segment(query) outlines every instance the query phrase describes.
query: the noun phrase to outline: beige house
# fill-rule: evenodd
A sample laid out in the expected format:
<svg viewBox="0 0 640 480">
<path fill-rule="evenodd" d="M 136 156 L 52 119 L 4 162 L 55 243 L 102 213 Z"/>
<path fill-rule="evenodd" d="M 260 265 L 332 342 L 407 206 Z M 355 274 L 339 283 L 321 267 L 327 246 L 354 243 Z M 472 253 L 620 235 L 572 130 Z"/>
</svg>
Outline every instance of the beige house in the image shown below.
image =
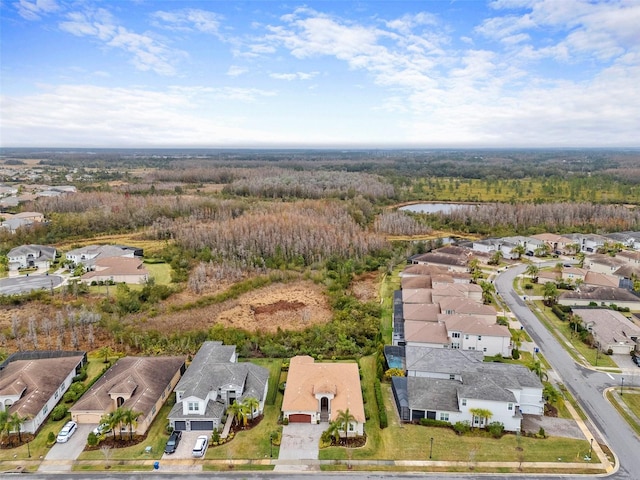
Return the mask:
<svg viewBox="0 0 640 480">
<path fill-rule="evenodd" d="M 291 359 L 282 406 L 283 417 L 293 423 L 317 423 L 333 421 L 338 417 L 340 411 L 344 412 L 348 409 L 355 419 L 349 426 L 349 434 L 360 435 L 364 434 L 365 415 L 358 367 L 357 363 L 316 363 L 311 356 L 296 356 Z"/>
<path fill-rule="evenodd" d="M 148 280 L 149 274 L 142 261 L 138 258 L 114 257 L 95 260 L 95 269 L 86 273 L 81 277 L 81 281 L 85 283 L 100 282 L 107 282 L 135 284 L 140 284 L 144 283 Z"/>
<path fill-rule="evenodd" d="M 541 241 L 547 244 L 550 248 L 552 252 L 556 252 L 567 253 L 570 245 L 577 243 L 576 241 L 570 238 L 555 234 L 549 233 L 543 233 L 541 234 L 532 235 L 531 238 Z"/>
<path fill-rule="evenodd" d="M 25 419 L 21 428 L 21 432 L 35 433 L 59 402 L 86 360 L 85 352 L 43 351 L 16 352 L 0 365 L 0 411 L 7 410 L 10 415 L 16 414 L 21 418 Z"/>
<path fill-rule="evenodd" d="M 620 313 L 616 311 L 608 309 L 573 309 L 573 313 L 579 316 L 582 320 L 583 325 L 591 332 L 600 350 L 606 353 L 609 349 L 613 354 L 627 354 L 640 348 L 640 327 Z"/>
<path fill-rule="evenodd" d="M 138 434 L 144 434 L 148 429 L 160 409 L 180 379 L 185 370 L 185 357 L 125 357 L 118 360 L 80 399 L 70 410 L 72 420 L 80 424 L 98 424 L 102 416 L 119 408 L 130 409 L 136 412 L 142 412 L 133 431 Z"/>
</svg>

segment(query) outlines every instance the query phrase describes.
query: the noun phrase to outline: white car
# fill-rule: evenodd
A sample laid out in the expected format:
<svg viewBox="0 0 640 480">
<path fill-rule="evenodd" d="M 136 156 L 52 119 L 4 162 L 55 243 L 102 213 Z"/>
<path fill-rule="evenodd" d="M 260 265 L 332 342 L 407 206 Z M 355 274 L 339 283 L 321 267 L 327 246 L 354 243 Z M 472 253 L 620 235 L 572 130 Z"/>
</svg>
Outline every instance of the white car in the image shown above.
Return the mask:
<svg viewBox="0 0 640 480">
<path fill-rule="evenodd" d="M 205 435 L 198 436 L 194 447 L 192 451 L 192 457 L 202 457 L 205 455 L 208 445 L 208 437 Z"/>
<path fill-rule="evenodd" d="M 98 425 L 93 431 L 93 433 L 97 436 L 99 436 L 111 432 L 111 429 L 109 425 L 105 423 Z"/>
<path fill-rule="evenodd" d="M 57 443 L 66 443 L 71 437 L 75 432 L 77 430 L 77 426 L 76 422 L 72 421 L 68 421 L 63 428 L 59 433 L 57 437 Z"/>
</svg>

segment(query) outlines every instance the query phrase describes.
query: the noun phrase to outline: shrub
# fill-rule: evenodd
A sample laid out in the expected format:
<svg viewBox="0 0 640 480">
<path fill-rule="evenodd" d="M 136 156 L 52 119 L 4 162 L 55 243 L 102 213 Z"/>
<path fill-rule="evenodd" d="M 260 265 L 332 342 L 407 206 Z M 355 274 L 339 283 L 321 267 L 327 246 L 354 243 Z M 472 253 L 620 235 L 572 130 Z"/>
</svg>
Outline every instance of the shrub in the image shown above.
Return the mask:
<svg viewBox="0 0 640 480">
<path fill-rule="evenodd" d="M 49 445 L 53 445 L 56 441 L 56 436 L 53 431 L 50 431 L 47 436 L 47 444 Z"/>
<path fill-rule="evenodd" d="M 489 433 L 495 438 L 501 438 L 504 433 L 504 425 L 500 422 L 492 422 L 488 424 L 486 428 Z"/>
<path fill-rule="evenodd" d="M 286 416 L 285 418 L 283 418 L 282 423 L 284 426 L 285 424 L 285 426 L 289 424 L 289 420 Z"/>
<path fill-rule="evenodd" d="M 376 401 L 378 409 L 379 419 L 379 425 L 382 430 L 388 426 L 388 420 L 385 408 L 384 407 L 384 402 L 382 394 L 380 380 L 376 379 L 374 383 L 374 389 Z"/>
<path fill-rule="evenodd" d="M 471 426 L 469 421 L 457 421 L 453 426 L 454 431 L 458 434 L 462 434 L 467 433 L 471 431 Z"/>
<path fill-rule="evenodd" d="M 520 358 L 520 354 L 518 349 L 514 348 L 513 350 L 512 348 L 512 357 L 514 360 L 518 360 Z"/>
<path fill-rule="evenodd" d="M 92 447 L 96 446 L 98 443 L 98 437 L 93 431 L 91 432 L 90 432 L 87 438 L 87 444 Z"/>
<path fill-rule="evenodd" d="M 525 291 L 526 290 L 530 290 L 533 289 L 533 285 L 530 283 L 526 283 L 524 286 Z"/>
<path fill-rule="evenodd" d="M 67 407 L 63 404 L 59 404 L 52 410 L 51 415 L 52 420 L 57 421 L 62 419 L 67 415 L 68 411 Z"/>
<path fill-rule="evenodd" d="M 537 436 L 541 438 L 546 438 L 546 434 L 544 428 L 542 427 L 541 426 L 538 432 Z"/>
<path fill-rule="evenodd" d="M 452 426 L 449 422 L 440 420 L 424 418 L 423 418 L 419 420 L 419 424 L 423 426 L 435 427 L 444 428 L 444 427 L 449 428 Z"/>
</svg>

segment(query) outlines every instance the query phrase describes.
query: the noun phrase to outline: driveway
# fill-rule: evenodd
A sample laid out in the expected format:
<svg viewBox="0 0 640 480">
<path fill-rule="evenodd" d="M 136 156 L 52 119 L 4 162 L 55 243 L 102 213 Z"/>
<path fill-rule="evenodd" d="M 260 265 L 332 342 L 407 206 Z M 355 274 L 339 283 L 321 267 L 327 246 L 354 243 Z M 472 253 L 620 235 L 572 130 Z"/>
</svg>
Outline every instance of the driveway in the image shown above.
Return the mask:
<svg viewBox="0 0 640 480">
<path fill-rule="evenodd" d="M 283 427 L 282 437 L 278 460 L 309 460 L 307 459 L 317 460 L 319 453 L 319 442 L 322 432 L 327 428 L 328 424 L 311 424 L 293 423 Z"/>
<path fill-rule="evenodd" d="M 76 460 L 85 447 L 88 435 L 93 429 L 97 427 L 97 424 L 78 424 L 77 429 L 67 443 L 57 443 L 50 449 L 45 458 L 45 460 Z"/>
<path fill-rule="evenodd" d="M 193 459 L 192 455 L 192 451 L 198 436 L 202 435 L 206 435 L 210 438 L 212 431 L 183 431 L 180 442 L 175 452 L 171 454 L 164 454 L 163 452 L 162 460 L 187 459 Z"/>
</svg>

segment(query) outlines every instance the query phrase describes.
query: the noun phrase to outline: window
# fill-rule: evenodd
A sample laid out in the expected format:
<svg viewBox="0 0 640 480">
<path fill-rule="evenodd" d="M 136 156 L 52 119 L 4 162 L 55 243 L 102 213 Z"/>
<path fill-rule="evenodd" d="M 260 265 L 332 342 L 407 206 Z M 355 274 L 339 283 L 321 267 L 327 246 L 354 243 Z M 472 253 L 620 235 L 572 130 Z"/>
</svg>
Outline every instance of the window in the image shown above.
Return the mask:
<svg viewBox="0 0 640 480">
<path fill-rule="evenodd" d="M 449 377 L 450 380 L 455 380 L 455 376 L 454 374 L 450 374 Z"/>
<path fill-rule="evenodd" d="M 482 336 L 480 335 L 478 335 L 478 339 L 479 341 L 482 340 Z"/>
<path fill-rule="evenodd" d="M 458 349 L 460 348 L 460 344 L 458 343 L 452 343 L 451 348 L 454 349 Z"/>
<path fill-rule="evenodd" d="M 46 415 L 48 411 L 49 408 L 48 405 L 49 404 L 45 405 L 42 411 L 44 416 L 45 415 Z"/>
<path fill-rule="evenodd" d="M 151 410 L 151 414 L 154 415 L 156 412 L 156 406 L 154 405 Z"/>
<path fill-rule="evenodd" d="M 469 335 L 467 334 L 465 334 L 465 340 L 469 340 Z"/>
<path fill-rule="evenodd" d="M 487 352 L 487 348 L 485 346 L 483 349 L 483 352 Z"/>
<path fill-rule="evenodd" d="M 467 405 L 467 401 L 464 397 L 462 400 L 461 398 L 461 404 L 462 406 L 466 406 Z"/>
<path fill-rule="evenodd" d="M 513 405 L 514 404 L 510 403 L 508 405 L 508 410 L 511 411 L 513 410 Z"/>
<path fill-rule="evenodd" d="M 460 336 L 461 336 L 459 332 L 452 332 L 452 333 L 451 337 L 454 338 L 460 338 Z"/>
<path fill-rule="evenodd" d="M 188 411 L 191 412 L 198 412 L 199 410 L 199 403 L 197 402 L 188 402 Z"/>
<path fill-rule="evenodd" d="M 354 431 L 354 425 L 353 423 L 349 423 L 349 431 Z"/>
<path fill-rule="evenodd" d="M 440 413 L 440 421 L 449 421 L 449 414 L 447 413 Z"/>
</svg>

